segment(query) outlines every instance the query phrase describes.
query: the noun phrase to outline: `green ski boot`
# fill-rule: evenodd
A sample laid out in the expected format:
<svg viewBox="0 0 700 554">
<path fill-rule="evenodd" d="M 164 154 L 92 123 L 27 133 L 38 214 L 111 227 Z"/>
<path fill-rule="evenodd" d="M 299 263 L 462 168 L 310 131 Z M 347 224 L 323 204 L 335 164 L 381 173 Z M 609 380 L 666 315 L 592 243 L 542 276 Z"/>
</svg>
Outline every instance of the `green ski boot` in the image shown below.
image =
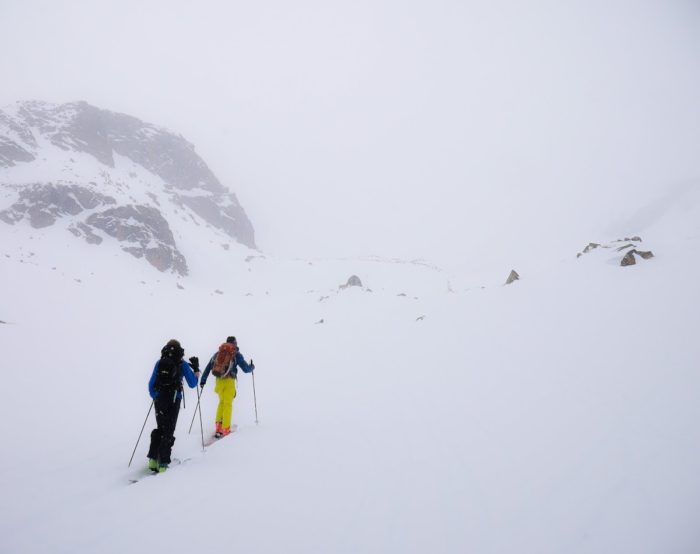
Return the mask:
<svg viewBox="0 0 700 554">
<path fill-rule="evenodd" d="M 148 469 L 154 471 L 158 471 L 159 467 L 158 461 L 155 459 L 149 458 L 148 463 Z"/>
</svg>

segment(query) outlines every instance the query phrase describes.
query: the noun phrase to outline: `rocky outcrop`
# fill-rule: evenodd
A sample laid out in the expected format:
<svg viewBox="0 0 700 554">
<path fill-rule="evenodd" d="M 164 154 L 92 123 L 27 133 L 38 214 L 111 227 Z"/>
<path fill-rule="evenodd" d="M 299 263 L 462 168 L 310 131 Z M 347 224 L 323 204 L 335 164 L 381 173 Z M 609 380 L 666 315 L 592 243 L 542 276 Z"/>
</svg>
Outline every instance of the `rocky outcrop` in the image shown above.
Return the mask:
<svg viewBox="0 0 700 554">
<path fill-rule="evenodd" d="M 152 265 L 161 271 L 171 270 L 182 275 L 186 275 L 188 271 L 186 261 L 176 247 L 173 235 L 167 222 L 156 208 L 142 206 L 122 206 L 95 213 L 89 216 L 86 222 L 90 226 L 100 230 L 119 241 L 122 249 L 138 258 L 143 257 Z"/>
<path fill-rule="evenodd" d="M 254 230 L 244 211 L 232 193 L 223 193 L 218 195 L 181 196 L 176 197 L 181 204 L 188 207 L 205 221 L 247 246 L 255 249 Z"/>
<path fill-rule="evenodd" d="M 53 225 L 58 218 L 65 216 L 76 216 L 86 210 L 90 210 L 102 205 L 116 205 L 116 200 L 112 197 L 96 193 L 84 187 L 73 184 L 35 183 L 21 187 L 15 187 L 18 191 L 18 199 L 7 209 L 0 212 L 0 219 L 6 223 L 13 224 L 26 218 L 33 228 L 41 228 Z"/>
<path fill-rule="evenodd" d="M 357 275 L 351 275 L 348 279 L 346 283 L 339 286 L 340 289 L 344 289 L 350 287 L 363 287 L 362 283 L 360 279 Z"/>
<path fill-rule="evenodd" d="M 635 259 L 633 251 L 630 251 L 625 254 L 620 263 L 621 266 L 627 266 L 636 264 L 636 259 Z"/>
<path fill-rule="evenodd" d="M 91 227 L 84 223 L 80 222 L 71 225 L 67 230 L 75 236 L 84 238 L 87 243 L 97 245 L 102 243 L 103 239 L 99 236 L 94 233 Z"/>
<path fill-rule="evenodd" d="M 511 270 L 511 271 L 505 283 L 507 286 L 515 281 L 520 279 L 519 275 L 515 270 Z"/>
<path fill-rule="evenodd" d="M 655 255 L 650 251 L 640 251 L 635 243 L 643 242 L 640 236 L 633 236 L 628 238 L 618 239 L 607 244 L 589 243 L 582 251 L 577 254 L 577 258 L 597 248 L 613 250 L 618 253 L 625 252 L 620 261 L 621 266 L 628 266 L 636 264 L 636 255 L 645 260 L 651 259 Z"/>
<path fill-rule="evenodd" d="M 20 163 L 32 162 L 35 158 L 34 152 L 37 147 L 36 141 L 32 133 L 27 127 L 20 124 L 7 114 L 0 110 L 0 167 L 10 167 Z"/>
<path fill-rule="evenodd" d="M 123 250 L 139 258 L 144 258 L 160 271 L 171 270 L 182 275 L 187 275 L 187 264 L 183 256 L 178 250 L 168 223 L 157 209 L 152 207 L 132 205 L 113 207 L 118 202 L 112 197 L 96 193 L 84 187 L 72 184 L 49 184 L 27 185 L 19 189 L 19 198 L 11 207 L 0 212 L 0 220 L 12 225 L 26 218 L 33 228 L 51 227 L 59 218 L 70 216 L 74 219 L 85 212 L 90 214 L 83 220 L 74 221 L 67 229 L 76 237 L 81 237 L 89 243 L 99 245 L 104 241 L 99 231 L 120 241 Z"/>
<path fill-rule="evenodd" d="M 645 260 L 655 257 L 651 251 L 639 251 L 635 249 L 632 249 L 625 254 L 620 263 L 621 267 L 622 266 L 636 265 L 636 260 L 635 255 L 639 256 Z"/>
</svg>

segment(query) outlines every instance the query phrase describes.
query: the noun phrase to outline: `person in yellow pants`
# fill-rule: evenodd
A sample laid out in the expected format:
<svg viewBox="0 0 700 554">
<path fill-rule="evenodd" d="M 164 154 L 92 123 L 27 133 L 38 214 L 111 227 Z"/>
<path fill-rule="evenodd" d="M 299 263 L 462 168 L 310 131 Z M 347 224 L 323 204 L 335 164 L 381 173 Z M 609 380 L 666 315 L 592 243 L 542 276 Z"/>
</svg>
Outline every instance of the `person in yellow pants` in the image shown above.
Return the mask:
<svg viewBox="0 0 700 554">
<path fill-rule="evenodd" d="M 246 373 L 252 373 L 255 368 L 253 363 L 248 364 L 238 348 L 235 336 L 229 336 L 210 359 L 200 381 L 200 387 L 204 387 L 211 372 L 216 378 L 215 391 L 219 397 L 215 423 L 216 427 L 215 437 L 220 438 L 230 434 L 233 408 L 233 404 L 236 394 L 237 368 L 239 367 Z"/>
<path fill-rule="evenodd" d="M 219 397 L 219 402 L 216 414 L 216 432 L 222 434 L 224 429 L 228 430 L 223 434 L 228 434 L 230 431 L 233 408 L 233 401 L 236 395 L 236 386 L 237 378 L 226 377 L 224 378 L 216 378 L 215 391 Z"/>
</svg>

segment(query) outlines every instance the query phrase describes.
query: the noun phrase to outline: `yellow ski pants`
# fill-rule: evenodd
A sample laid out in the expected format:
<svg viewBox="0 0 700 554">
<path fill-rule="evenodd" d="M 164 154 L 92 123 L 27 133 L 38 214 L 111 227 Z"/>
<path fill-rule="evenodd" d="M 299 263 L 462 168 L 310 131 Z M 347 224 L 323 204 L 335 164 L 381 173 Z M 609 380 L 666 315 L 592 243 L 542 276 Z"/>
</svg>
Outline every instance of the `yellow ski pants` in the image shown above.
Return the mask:
<svg viewBox="0 0 700 554">
<path fill-rule="evenodd" d="M 216 414 L 216 422 L 220 422 L 223 428 L 230 428 L 231 424 L 233 407 L 233 401 L 236 395 L 236 379 L 228 377 L 224 378 L 216 378 L 215 392 L 219 395 L 219 402 Z"/>
</svg>

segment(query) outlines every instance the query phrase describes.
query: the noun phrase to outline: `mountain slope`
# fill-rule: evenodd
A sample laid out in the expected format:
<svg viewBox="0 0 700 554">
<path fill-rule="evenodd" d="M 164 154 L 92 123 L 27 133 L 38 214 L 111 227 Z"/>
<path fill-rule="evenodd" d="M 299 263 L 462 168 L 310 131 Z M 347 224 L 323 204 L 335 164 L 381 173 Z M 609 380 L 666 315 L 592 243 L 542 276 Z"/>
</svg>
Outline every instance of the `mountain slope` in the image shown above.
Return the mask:
<svg viewBox="0 0 700 554">
<path fill-rule="evenodd" d="M 236 197 L 221 184 L 187 141 L 173 133 L 130 116 L 99 109 L 84 102 L 56 105 L 39 102 L 20 102 L 0 112 L 0 220 L 12 226 L 26 220 L 35 229 L 56 227 L 67 230 L 91 244 L 98 245 L 104 240 L 117 241 L 125 252 L 146 260 L 160 271 L 171 271 L 180 275 L 188 274 L 188 262 L 181 250 L 182 239 L 173 235 L 174 218 L 189 220 L 193 226 L 207 226 L 221 243 L 237 242 L 249 248 L 255 248 L 253 227 Z"/>
<path fill-rule="evenodd" d="M 284 552 L 693 553 L 700 543 L 694 515 L 700 502 L 698 422 L 700 418 L 697 340 L 700 263 L 686 253 L 700 249 L 697 195 L 689 194 L 678 211 L 671 208 L 638 231 L 655 257 L 621 268 L 621 253 L 600 248 L 576 258 L 583 245 L 573 245 L 570 260 L 550 260 L 545 250 L 518 282 L 503 287 L 504 277 L 448 292 L 444 273 L 412 264 L 346 261 L 306 263 L 257 258 L 241 263 L 240 280 L 227 280 L 225 294 L 214 294 L 211 282 L 197 272 L 178 290 L 167 275 L 141 282 L 123 257 L 104 257 L 102 271 L 76 279 L 39 264 L 0 256 L 0 284 L 9 294 L 0 312 L 3 359 L 13 371 L 0 414 L 0 429 L 7 453 L 0 461 L 0 484 L 4 492 L 0 543 L 7 552 L 147 552 L 159 547 L 173 552 L 210 551 L 225 545 L 242 552 Z M 181 412 L 174 455 L 193 459 L 168 473 L 128 486 L 127 478 L 140 470 L 125 468 L 150 404 L 145 385 L 160 347 L 170 337 L 180 338 L 188 354 L 207 358 L 228 333 L 237 335 L 244 356 L 255 359 L 258 427 L 255 422 L 251 377 L 241 376 L 233 415 L 240 432 L 202 453 L 198 426 L 187 436 L 196 396 L 188 390 L 187 409 Z M 205 432 L 212 433 L 216 399 L 209 383 L 202 396 Z M 168 533 L 153 532 L 160 515 L 178 520 L 178 529 Z M 144 464 L 151 418 L 137 450 L 135 465 Z M 364 287 L 338 288 L 355 271 Z M 451 283 L 470 282 L 472 275 L 452 275 Z M 602 243 L 624 236 L 590 237 Z"/>
</svg>

